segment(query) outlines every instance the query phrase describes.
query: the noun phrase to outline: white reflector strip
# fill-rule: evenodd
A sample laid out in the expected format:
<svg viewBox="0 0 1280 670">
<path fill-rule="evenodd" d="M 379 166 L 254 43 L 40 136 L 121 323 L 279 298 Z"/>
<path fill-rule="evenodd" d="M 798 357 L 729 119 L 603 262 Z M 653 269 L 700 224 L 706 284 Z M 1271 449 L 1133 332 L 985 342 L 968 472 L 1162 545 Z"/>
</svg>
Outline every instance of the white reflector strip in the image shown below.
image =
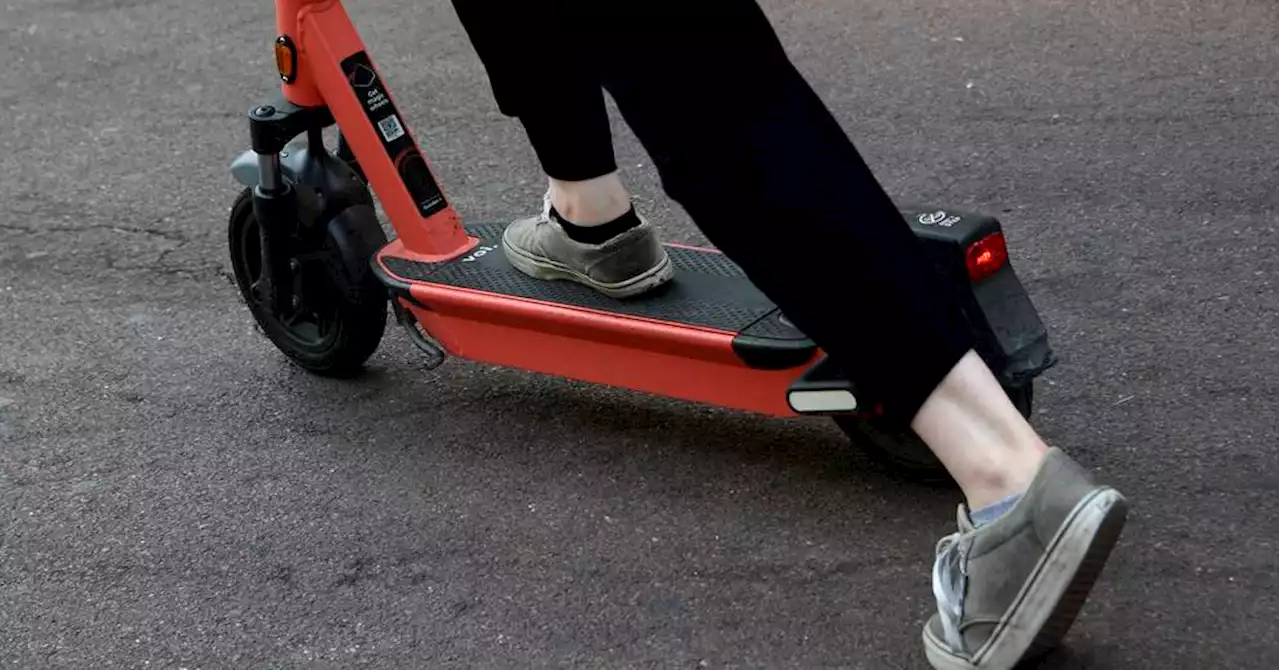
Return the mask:
<svg viewBox="0 0 1280 670">
<path fill-rule="evenodd" d="M 788 395 L 789 403 L 793 410 L 800 413 L 843 412 L 856 410 L 857 402 L 853 394 L 846 390 L 812 390 L 810 391 L 791 391 Z"/>
</svg>

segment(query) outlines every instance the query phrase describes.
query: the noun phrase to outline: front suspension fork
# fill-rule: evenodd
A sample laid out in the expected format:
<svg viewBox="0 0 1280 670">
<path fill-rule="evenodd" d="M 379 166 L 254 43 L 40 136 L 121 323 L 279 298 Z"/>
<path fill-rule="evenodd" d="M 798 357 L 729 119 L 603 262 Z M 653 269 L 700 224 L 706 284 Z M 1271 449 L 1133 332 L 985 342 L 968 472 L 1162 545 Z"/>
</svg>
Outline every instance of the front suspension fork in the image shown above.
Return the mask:
<svg viewBox="0 0 1280 670">
<path fill-rule="evenodd" d="M 300 108 L 281 98 L 273 104 L 255 106 L 249 113 L 251 143 L 258 160 L 259 182 L 253 190 L 253 213 L 257 222 L 260 248 L 260 272 L 258 291 L 261 300 L 273 314 L 279 315 L 292 303 L 292 286 L 282 279 L 290 275 L 289 258 L 281 241 L 289 238 L 298 222 L 298 205 L 296 188 L 284 179 L 280 164 L 280 155 L 289 141 L 306 131 L 318 139 L 321 128 L 333 122 L 326 108 Z"/>
</svg>

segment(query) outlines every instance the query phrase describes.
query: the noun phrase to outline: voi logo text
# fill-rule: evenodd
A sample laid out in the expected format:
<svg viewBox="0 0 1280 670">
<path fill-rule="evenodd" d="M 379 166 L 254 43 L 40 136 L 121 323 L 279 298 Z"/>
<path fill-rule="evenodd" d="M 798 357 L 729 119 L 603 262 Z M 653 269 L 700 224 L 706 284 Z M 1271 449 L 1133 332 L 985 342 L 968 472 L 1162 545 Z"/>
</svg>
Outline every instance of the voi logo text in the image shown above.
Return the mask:
<svg viewBox="0 0 1280 670">
<path fill-rule="evenodd" d="M 960 221 L 960 217 L 955 215 L 950 215 L 944 211 L 940 210 L 929 213 L 923 213 L 917 216 L 917 221 L 923 225 L 936 225 L 942 227 L 950 227 Z"/>
</svg>

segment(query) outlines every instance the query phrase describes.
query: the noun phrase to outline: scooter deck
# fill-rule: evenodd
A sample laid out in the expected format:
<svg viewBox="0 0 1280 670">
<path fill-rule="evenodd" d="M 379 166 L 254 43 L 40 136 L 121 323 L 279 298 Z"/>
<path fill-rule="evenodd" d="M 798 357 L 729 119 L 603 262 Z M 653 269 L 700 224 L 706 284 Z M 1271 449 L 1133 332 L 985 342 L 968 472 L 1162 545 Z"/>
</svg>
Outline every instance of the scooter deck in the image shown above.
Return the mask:
<svg viewBox="0 0 1280 670">
<path fill-rule="evenodd" d="M 416 259 L 395 240 L 376 255 L 375 272 L 426 330 L 449 353 L 459 357 L 775 415 L 794 415 L 786 400 L 787 387 L 820 355 L 815 344 L 785 319 L 777 307 L 752 284 L 738 266 L 718 251 L 668 244 L 676 278 L 648 295 L 624 300 L 610 298 L 576 282 L 536 280 L 511 267 L 501 249 L 502 223 L 467 227 L 478 244 L 461 257 L 438 263 Z"/>
</svg>

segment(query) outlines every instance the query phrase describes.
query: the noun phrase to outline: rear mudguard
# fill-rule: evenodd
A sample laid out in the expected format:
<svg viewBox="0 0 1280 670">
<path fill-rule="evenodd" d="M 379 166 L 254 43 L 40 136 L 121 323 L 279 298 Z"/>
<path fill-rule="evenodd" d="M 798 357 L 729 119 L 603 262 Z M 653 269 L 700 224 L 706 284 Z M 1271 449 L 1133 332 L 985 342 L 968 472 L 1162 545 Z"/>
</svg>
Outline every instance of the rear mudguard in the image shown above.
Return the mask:
<svg viewBox="0 0 1280 670">
<path fill-rule="evenodd" d="M 990 235 L 1003 232 L 1000 223 L 992 216 L 930 207 L 908 206 L 900 208 L 902 214 L 923 245 L 926 254 L 968 321 L 975 349 L 993 371 L 1004 387 L 1014 389 L 1025 386 L 1056 363 L 1045 326 L 1009 260 L 995 273 L 977 282 L 970 280 L 965 258 L 970 245 Z M 875 411 L 876 398 L 860 397 L 854 384 L 824 356 L 801 376 L 788 390 L 788 404 L 798 414 L 849 414 Z"/>
<path fill-rule="evenodd" d="M 908 223 L 924 244 L 925 249 L 968 320 L 976 349 L 1006 387 L 1025 385 L 1057 362 L 1049 343 L 1047 329 L 1015 271 L 1011 251 L 1007 262 L 992 275 L 976 282 L 971 280 L 964 260 L 969 246 L 990 235 L 1004 232 L 998 220 L 988 215 L 929 207 L 906 206 L 900 209 Z"/>
</svg>

